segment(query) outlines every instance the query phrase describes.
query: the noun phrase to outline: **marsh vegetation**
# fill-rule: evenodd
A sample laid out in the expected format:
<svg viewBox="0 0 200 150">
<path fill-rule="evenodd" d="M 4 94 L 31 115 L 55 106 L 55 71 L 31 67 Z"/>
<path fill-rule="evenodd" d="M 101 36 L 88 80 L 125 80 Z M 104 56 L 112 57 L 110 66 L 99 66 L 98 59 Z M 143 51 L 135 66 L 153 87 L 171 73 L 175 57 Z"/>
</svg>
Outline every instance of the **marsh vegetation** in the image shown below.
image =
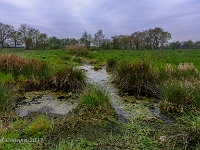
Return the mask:
<svg viewBox="0 0 200 150">
<path fill-rule="evenodd" d="M 117 50 L 105 50 L 89 51 L 85 49 L 71 49 L 63 50 L 14 50 L 5 49 L 0 51 L 0 115 L 0 149 L 111 149 L 200 149 L 200 72 L 199 74 L 200 64 L 199 60 L 200 54 L 198 50 L 157 50 L 153 51 Z M 58 110 L 68 109 L 64 104 L 69 106 L 73 105 L 72 109 L 66 113 L 55 114 L 50 110 L 50 106 L 45 105 L 37 111 L 33 111 L 23 116 L 18 116 L 16 110 L 25 106 L 27 110 L 33 106 L 37 107 L 45 101 L 49 104 L 52 103 L 59 107 L 57 101 L 64 106 Z M 38 139 L 33 142 L 22 141 L 24 139 L 29 140 Z M 122 115 L 123 119 L 118 115 Z"/>
</svg>

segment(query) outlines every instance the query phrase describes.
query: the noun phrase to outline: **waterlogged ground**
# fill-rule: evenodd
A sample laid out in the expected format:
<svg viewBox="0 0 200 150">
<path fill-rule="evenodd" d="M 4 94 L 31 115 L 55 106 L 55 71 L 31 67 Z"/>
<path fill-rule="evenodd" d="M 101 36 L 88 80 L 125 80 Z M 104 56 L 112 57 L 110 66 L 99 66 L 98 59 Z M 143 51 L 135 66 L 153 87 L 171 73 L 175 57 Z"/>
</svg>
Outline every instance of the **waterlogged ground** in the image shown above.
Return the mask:
<svg viewBox="0 0 200 150">
<path fill-rule="evenodd" d="M 69 113 L 71 111 L 76 108 L 77 104 L 77 100 L 76 96 L 71 93 L 63 94 L 65 93 L 46 91 L 35 91 L 31 92 L 27 92 L 20 96 L 23 100 L 19 103 L 17 108 L 16 111 L 19 117 L 24 117 L 31 113 L 36 112 L 42 112 L 46 114 L 55 116 L 60 115 L 65 115 Z"/>
<path fill-rule="evenodd" d="M 126 119 L 131 120 L 139 119 L 144 118 L 142 119 L 149 120 L 160 119 L 167 122 L 171 122 L 172 120 L 167 118 L 161 114 L 158 105 L 160 103 L 153 98 L 146 98 L 144 97 L 139 100 L 132 96 L 120 95 L 118 89 L 111 83 L 112 79 L 112 75 L 108 74 L 105 67 L 101 68 L 97 70 L 91 65 L 85 64 L 85 65 L 77 67 L 85 72 L 87 77 L 87 82 L 91 84 L 95 84 L 105 90 L 110 97 L 111 101 L 111 106 L 114 108 L 119 122 L 125 122 Z M 24 99 L 18 104 L 16 111 L 18 116 L 24 117 L 31 113 L 36 112 L 41 112 L 46 114 L 55 116 L 60 115 L 65 115 L 67 114 L 77 107 L 78 103 L 77 97 L 71 93 L 64 94 L 60 92 L 42 91 L 35 91 L 31 92 L 27 92 L 20 96 Z"/>
<path fill-rule="evenodd" d="M 118 119 L 118 121 L 123 122 L 127 119 L 132 120 L 139 118 L 143 118 L 146 120 L 160 119 L 164 121 L 170 122 L 173 121 L 169 119 L 162 115 L 161 115 L 158 104 L 160 102 L 154 99 L 156 98 L 145 98 L 145 97 L 139 100 L 138 100 L 133 96 L 123 96 L 119 94 L 119 90 L 111 83 L 112 79 L 112 75 L 108 74 L 105 67 L 96 70 L 93 66 L 86 64 L 77 68 L 81 69 L 86 72 L 87 79 L 88 83 L 95 84 L 103 88 L 109 95 L 111 100 L 111 104 L 114 109 L 115 109 Z"/>
</svg>

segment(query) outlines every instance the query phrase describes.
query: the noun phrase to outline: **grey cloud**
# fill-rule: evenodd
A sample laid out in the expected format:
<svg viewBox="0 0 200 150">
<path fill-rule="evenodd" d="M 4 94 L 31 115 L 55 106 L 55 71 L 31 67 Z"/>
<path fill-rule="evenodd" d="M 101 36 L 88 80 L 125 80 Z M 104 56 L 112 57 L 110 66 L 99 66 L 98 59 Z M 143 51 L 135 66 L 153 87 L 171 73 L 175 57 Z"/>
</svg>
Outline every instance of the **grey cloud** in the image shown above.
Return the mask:
<svg viewBox="0 0 200 150">
<path fill-rule="evenodd" d="M 162 27 L 171 33 L 174 41 L 179 40 L 200 40 L 200 32 L 199 28 L 200 24 L 200 15 L 199 11 L 200 5 L 200 1 L 196 0 L 170 0 L 166 1 L 156 0 L 108 0 L 102 0 L 98 1 L 90 0 L 51 0 L 17 0 L 0 0 L 0 6 L 1 22 L 10 24 L 16 26 L 22 23 L 27 23 L 36 28 L 40 29 L 40 31 L 46 33 L 50 36 L 54 35 L 61 38 L 64 37 L 71 37 L 80 38 L 85 30 L 93 35 L 98 29 L 102 29 L 106 37 L 122 34 L 130 34 L 134 32 L 155 27 Z"/>
</svg>

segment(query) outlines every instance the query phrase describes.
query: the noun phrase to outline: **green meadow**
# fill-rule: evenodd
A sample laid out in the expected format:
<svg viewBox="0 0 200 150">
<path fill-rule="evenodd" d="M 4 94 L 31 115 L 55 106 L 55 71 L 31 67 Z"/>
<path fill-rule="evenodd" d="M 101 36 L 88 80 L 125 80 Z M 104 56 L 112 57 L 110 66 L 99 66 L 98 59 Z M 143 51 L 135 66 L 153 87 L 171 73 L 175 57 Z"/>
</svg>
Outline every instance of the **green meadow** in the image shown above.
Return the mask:
<svg viewBox="0 0 200 150">
<path fill-rule="evenodd" d="M 82 50 L 32 50 L 10 49 L 0 49 L 0 149 L 29 149 L 54 149 L 58 150 L 69 149 L 79 150 L 84 149 L 143 149 L 200 149 L 200 60 L 200 50 L 98 50 L 94 51 Z M 47 91 L 58 92 L 62 95 L 76 95 L 77 99 L 77 107 L 72 111 L 66 115 L 54 116 L 39 112 L 34 112 L 22 118 L 16 114 L 16 107 L 23 101 L 18 98 L 26 92 L 39 91 Z M 134 108 L 131 111 L 141 110 L 140 114 L 136 117 L 127 118 L 122 123 L 117 119 L 115 111 L 110 102 L 108 94 L 103 88 L 96 85 L 87 84 L 85 71 L 75 68 L 84 64 L 93 66 L 97 72 L 105 67 L 107 71 L 111 76 L 112 83 L 119 91 L 119 95 L 125 99 L 124 102 Z M 160 112 L 164 118 L 156 116 L 147 118 L 143 113 L 142 110 L 151 110 L 158 107 Z"/>
</svg>

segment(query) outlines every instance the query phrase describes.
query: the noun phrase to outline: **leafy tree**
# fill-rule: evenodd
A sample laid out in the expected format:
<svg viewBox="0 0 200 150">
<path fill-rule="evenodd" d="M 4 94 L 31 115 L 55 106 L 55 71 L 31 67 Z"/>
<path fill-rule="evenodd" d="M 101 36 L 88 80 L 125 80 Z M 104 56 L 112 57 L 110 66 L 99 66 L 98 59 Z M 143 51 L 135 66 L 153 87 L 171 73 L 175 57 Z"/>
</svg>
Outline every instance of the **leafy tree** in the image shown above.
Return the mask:
<svg viewBox="0 0 200 150">
<path fill-rule="evenodd" d="M 178 41 L 174 42 L 171 42 L 170 45 L 170 49 L 174 49 L 172 50 L 176 49 L 180 49 L 181 47 L 181 43 Z"/>
<path fill-rule="evenodd" d="M 196 49 L 200 49 L 200 41 L 197 41 L 193 43 L 193 48 Z"/>
<path fill-rule="evenodd" d="M 50 49 L 60 49 L 61 47 L 61 40 L 54 36 L 52 38 L 51 36 L 48 40 L 48 45 Z"/>
<path fill-rule="evenodd" d="M 181 44 L 182 49 L 193 49 L 193 45 L 194 47 L 193 42 L 192 40 L 190 40 L 182 42 L 182 46 Z"/>
</svg>

